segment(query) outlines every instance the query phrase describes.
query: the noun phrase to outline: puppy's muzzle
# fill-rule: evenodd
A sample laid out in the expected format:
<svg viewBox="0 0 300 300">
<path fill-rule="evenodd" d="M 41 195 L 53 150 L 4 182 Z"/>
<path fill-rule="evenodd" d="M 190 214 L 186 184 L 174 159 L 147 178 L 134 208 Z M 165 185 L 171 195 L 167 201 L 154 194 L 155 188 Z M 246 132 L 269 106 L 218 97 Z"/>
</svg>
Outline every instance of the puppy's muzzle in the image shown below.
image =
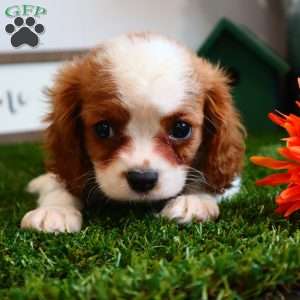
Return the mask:
<svg viewBox="0 0 300 300">
<path fill-rule="evenodd" d="M 128 183 L 132 190 L 139 193 L 144 193 L 148 192 L 154 188 L 158 180 L 158 172 L 157 172 L 153 170 L 130 170 L 132 171 L 128 171 L 126 175 Z"/>
</svg>

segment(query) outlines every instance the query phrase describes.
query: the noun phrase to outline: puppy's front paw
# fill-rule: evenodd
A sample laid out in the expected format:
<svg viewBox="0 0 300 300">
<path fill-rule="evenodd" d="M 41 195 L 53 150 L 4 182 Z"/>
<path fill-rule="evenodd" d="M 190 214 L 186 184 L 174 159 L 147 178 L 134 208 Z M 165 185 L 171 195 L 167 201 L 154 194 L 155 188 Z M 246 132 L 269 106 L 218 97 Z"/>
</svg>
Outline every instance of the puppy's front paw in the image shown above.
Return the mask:
<svg viewBox="0 0 300 300">
<path fill-rule="evenodd" d="M 57 206 L 53 207 L 40 207 L 26 213 L 21 222 L 21 228 L 34 229 L 39 231 L 56 233 L 65 232 L 76 232 L 80 231 L 82 223 L 82 217 L 80 211 L 71 207 L 60 207 Z"/>
<path fill-rule="evenodd" d="M 192 195 L 181 195 L 174 199 L 170 200 L 160 213 L 161 216 L 167 218 L 171 220 L 175 220 L 179 223 L 187 223 L 193 220 L 200 222 L 216 219 L 219 215 L 219 208 L 214 198 L 206 194 L 196 194 Z"/>
<path fill-rule="evenodd" d="M 26 190 L 30 193 L 48 193 L 60 187 L 61 187 L 61 183 L 59 183 L 55 175 L 51 173 L 46 173 L 44 174 L 39 176 L 31 180 L 28 184 Z"/>
</svg>

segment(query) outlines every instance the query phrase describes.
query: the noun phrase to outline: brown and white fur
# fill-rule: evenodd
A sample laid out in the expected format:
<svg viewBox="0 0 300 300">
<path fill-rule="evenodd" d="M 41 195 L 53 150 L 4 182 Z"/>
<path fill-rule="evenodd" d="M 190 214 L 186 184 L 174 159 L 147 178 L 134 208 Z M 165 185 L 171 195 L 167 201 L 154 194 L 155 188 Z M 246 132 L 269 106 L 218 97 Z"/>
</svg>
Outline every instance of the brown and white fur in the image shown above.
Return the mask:
<svg viewBox="0 0 300 300">
<path fill-rule="evenodd" d="M 234 189 L 238 189 L 237 177 L 241 170 L 244 151 L 244 130 L 237 112 L 234 107 L 228 84 L 228 79 L 221 69 L 198 57 L 192 52 L 176 42 L 155 34 L 138 33 L 121 36 L 104 43 L 88 54 L 65 65 L 59 73 L 50 94 L 53 108 L 48 118 L 49 126 L 46 133 L 46 146 L 49 152 L 48 173 L 33 180 L 29 185 L 29 191 L 39 193 L 38 208 L 27 213 L 20 224 L 24 228 L 31 228 L 48 232 L 74 232 L 80 230 L 82 224 L 81 207 L 83 189 L 87 182 L 89 174 L 93 174 L 99 188 L 108 198 L 119 201 L 154 201 L 169 199 L 160 215 L 184 224 L 193 220 L 204 221 L 217 218 L 219 214 L 217 199 L 232 183 L 236 179 Z M 158 175 L 157 183 L 152 189 L 144 193 L 138 193 L 129 186 L 126 174 L 131 170 L 155 170 Z M 170 130 L 177 120 L 186 122 L 192 129 L 191 134 L 187 139 L 179 140 L 170 137 Z M 113 130 L 113 135 L 105 139 L 99 138 L 95 133 L 95 124 L 105 120 L 109 122 Z"/>
</svg>

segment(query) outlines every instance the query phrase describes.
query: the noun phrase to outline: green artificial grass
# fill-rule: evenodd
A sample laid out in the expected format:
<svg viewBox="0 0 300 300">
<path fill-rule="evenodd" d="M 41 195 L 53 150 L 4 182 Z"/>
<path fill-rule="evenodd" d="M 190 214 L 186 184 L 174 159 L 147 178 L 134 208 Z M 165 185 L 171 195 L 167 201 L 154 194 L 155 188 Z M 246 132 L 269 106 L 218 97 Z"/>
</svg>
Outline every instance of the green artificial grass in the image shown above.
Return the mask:
<svg viewBox="0 0 300 300">
<path fill-rule="evenodd" d="M 24 189 L 29 180 L 43 172 L 42 151 L 38 145 L 30 144 L 0 146 L 0 299 L 171 299 L 298 299 L 300 288 L 300 243 L 299 214 L 288 221 L 274 213 L 274 197 L 280 188 L 257 188 L 254 183 L 255 179 L 268 173 L 269 171 L 250 165 L 247 158 L 243 179 L 243 185 L 241 193 L 230 201 L 224 202 L 221 206 L 221 215 L 219 221 L 183 226 L 154 217 L 148 210 L 140 207 L 127 208 L 115 206 L 87 212 L 85 216 L 84 228 L 80 233 L 54 235 L 20 230 L 19 224 L 24 213 L 35 206 L 35 197 L 26 193 Z M 247 157 L 254 154 L 274 155 L 279 144 L 278 136 L 269 137 L 252 137 L 248 139 Z"/>
</svg>

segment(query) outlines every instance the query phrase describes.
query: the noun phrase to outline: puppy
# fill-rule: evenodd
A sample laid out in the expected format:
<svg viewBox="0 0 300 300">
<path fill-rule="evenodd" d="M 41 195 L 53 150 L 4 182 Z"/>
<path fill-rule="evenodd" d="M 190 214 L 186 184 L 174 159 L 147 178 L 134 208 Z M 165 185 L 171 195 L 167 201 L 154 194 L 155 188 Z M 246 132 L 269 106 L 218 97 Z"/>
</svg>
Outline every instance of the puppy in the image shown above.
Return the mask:
<svg viewBox="0 0 300 300">
<path fill-rule="evenodd" d="M 82 58 L 78 58 L 64 66 L 57 76 L 53 87 L 50 92 L 52 103 L 52 111 L 46 120 L 50 123 L 46 133 L 46 146 L 49 152 L 47 167 L 48 173 L 33 180 L 29 185 L 29 191 L 39 193 L 38 208 L 27 213 L 21 223 L 21 228 L 31 228 L 47 232 L 75 232 L 81 230 L 82 222 L 81 214 L 83 190 L 92 177 L 95 181 L 97 186 L 108 198 L 119 201 L 154 201 L 169 199 L 160 214 L 164 217 L 182 223 L 187 223 L 193 220 L 200 222 L 217 218 L 219 214 L 217 197 L 233 185 L 238 191 L 238 178 L 242 165 L 244 150 L 244 130 L 238 114 L 233 105 L 228 84 L 228 79 L 220 68 L 212 65 L 176 42 L 155 34 L 138 33 L 122 36 L 104 43 Z"/>
</svg>

